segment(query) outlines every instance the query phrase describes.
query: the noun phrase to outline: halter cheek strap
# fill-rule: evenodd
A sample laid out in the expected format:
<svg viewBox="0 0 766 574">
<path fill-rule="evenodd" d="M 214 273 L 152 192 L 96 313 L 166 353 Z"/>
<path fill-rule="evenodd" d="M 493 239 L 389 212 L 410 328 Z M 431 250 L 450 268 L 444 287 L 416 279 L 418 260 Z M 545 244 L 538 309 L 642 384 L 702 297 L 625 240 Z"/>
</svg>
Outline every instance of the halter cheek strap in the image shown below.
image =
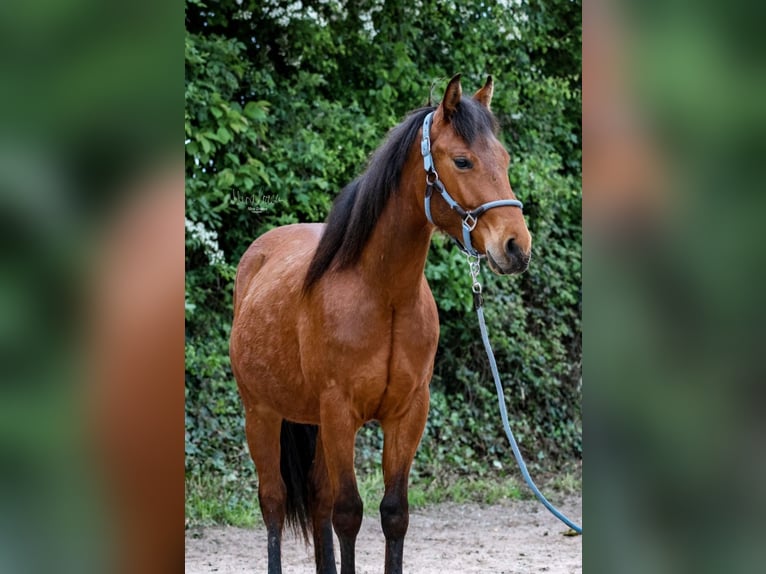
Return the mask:
<svg viewBox="0 0 766 574">
<path fill-rule="evenodd" d="M 430 112 L 424 119 L 422 132 L 421 149 L 426 174 L 425 211 L 428 221 L 436 226 L 431 213 L 431 197 L 435 188 L 451 209 L 458 213 L 462 222 L 462 243 L 458 239 L 453 238 L 461 249 L 470 255 L 476 257 L 482 257 L 471 244 L 471 233 L 477 224 L 479 216 L 492 208 L 505 206 L 524 207 L 519 200 L 498 200 L 485 203 L 470 211 L 465 209 L 450 196 L 438 176 L 431 152 L 430 139 L 430 130 L 433 119 L 434 112 Z"/>
</svg>

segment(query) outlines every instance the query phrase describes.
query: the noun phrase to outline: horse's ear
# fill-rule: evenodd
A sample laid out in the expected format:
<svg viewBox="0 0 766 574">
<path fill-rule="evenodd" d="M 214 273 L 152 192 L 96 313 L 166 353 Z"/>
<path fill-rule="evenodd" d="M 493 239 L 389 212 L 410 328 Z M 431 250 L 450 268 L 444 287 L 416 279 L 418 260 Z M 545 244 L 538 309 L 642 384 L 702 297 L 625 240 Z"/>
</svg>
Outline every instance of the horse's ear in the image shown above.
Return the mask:
<svg viewBox="0 0 766 574">
<path fill-rule="evenodd" d="M 490 109 L 490 105 L 493 94 L 493 80 L 491 75 L 488 75 L 485 85 L 481 89 L 477 91 L 473 97 L 475 100 L 488 109 Z"/>
<path fill-rule="evenodd" d="M 440 105 L 445 121 L 449 122 L 452 116 L 455 112 L 462 96 L 462 88 L 460 82 L 461 74 L 456 74 L 450 81 L 445 91 L 444 96 Z"/>
</svg>

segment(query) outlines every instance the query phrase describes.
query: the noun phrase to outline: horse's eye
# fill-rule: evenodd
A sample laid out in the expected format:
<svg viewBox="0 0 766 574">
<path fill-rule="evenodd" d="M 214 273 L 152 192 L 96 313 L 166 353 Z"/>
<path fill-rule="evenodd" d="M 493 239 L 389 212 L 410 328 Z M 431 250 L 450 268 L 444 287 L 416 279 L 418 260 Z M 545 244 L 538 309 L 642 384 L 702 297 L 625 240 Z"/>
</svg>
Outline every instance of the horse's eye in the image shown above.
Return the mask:
<svg viewBox="0 0 766 574">
<path fill-rule="evenodd" d="M 471 169 L 473 167 L 473 163 L 465 157 L 459 157 L 452 160 L 457 168 L 463 170 Z"/>
</svg>

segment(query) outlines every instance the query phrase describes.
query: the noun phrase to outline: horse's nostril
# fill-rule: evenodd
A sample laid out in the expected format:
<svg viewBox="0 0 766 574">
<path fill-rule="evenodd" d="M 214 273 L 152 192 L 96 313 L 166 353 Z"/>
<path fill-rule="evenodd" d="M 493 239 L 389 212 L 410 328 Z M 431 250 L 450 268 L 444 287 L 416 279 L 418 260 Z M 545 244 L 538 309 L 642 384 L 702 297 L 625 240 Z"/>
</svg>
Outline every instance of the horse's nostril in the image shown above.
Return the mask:
<svg viewBox="0 0 766 574">
<path fill-rule="evenodd" d="M 515 242 L 515 238 L 509 238 L 506 243 L 505 250 L 506 248 L 506 254 L 510 256 L 514 254 L 518 251 L 518 247 Z"/>
</svg>

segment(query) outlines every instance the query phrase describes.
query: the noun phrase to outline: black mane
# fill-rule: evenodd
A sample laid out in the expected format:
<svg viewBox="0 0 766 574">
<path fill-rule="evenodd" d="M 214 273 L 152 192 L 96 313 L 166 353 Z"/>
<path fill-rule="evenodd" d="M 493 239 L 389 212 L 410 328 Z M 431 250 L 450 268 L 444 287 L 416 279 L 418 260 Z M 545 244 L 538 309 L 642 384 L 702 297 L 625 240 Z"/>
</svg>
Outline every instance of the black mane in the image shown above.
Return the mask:
<svg viewBox="0 0 766 574">
<path fill-rule="evenodd" d="M 392 193 L 398 188 L 403 168 L 426 115 L 437 108 L 428 106 L 410 112 L 403 122 L 391 130 L 383 145 L 374 152 L 365 171 L 341 191 L 334 203 L 326 222 L 325 228 L 309 267 L 303 286 L 305 293 L 335 264 L 340 269 L 347 268 L 358 261 Z M 485 108 L 470 98 L 463 97 L 449 123 L 458 135 L 470 146 L 479 135 L 496 132 L 497 126 L 494 116 Z"/>
</svg>

